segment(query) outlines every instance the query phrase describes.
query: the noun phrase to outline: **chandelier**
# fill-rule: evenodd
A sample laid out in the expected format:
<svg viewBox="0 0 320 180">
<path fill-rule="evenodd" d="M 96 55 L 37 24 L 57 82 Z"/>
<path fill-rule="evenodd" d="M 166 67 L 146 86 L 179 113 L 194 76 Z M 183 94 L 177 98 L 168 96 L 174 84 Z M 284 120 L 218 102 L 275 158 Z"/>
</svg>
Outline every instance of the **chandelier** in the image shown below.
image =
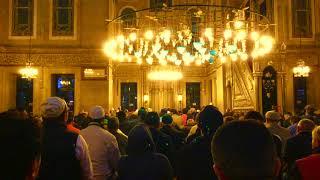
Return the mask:
<svg viewBox="0 0 320 180">
<path fill-rule="evenodd" d="M 267 30 L 270 24 L 266 17 L 255 12 L 251 12 L 247 8 L 241 9 L 230 7 L 211 5 L 176 5 L 166 9 L 158 10 L 150 9 L 139 10 L 133 13 L 139 13 L 136 24 L 130 27 L 126 27 L 125 21 L 123 21 L 123 15 L 116 18 L 109 23 L 114 24 L 115 28 L 114 37 L 105 43 L 103 49 L 104 53 L 110 58 L 115 61 L 122 62 L 135 62 L 138 64 L 155 65 L 171 65 L 178 66 L 195 64 L 196 65 L 211 64 L 219 59 L 223 64 L 228 58 L 235 62 L 239 59 L 244 61 L 250 58 L 257 58 L 265 55 L 271 52 L 274 41 L 272 37 L 267 34 Z"/>
<path fill-rule="evenodd" d="M 30 33 L 29 37 L 29 41 L 28 56 L 27 62 L 25 67 L 19 70 L 19 75 L 20 73 L 22 79 L 23 78 L 30 80 L 31 79 L 37 78 L 38 74 L 38 69 L 32 67 L 31 58 L 31 38 L 32 34 Z"/>
<path fill-rule="evenodd" d="M 305 62 L 303 60 L 299 60 L 297 64 L 298 64 L 297 66 L 293 68 L 294 77 L 308 77 L 310 72 L 310 67 L 305 65 Z"/>
<path fill-rule="evenodd" d="M 38 70 L 37 69 L 32 67 L 31 64 L 32 63 L 27 63 L 26 67 L 19 70 L 19 74 L 20 74 L 22 78 L 31 79 L 37 78 L 38 74 Z"/>
</svg>

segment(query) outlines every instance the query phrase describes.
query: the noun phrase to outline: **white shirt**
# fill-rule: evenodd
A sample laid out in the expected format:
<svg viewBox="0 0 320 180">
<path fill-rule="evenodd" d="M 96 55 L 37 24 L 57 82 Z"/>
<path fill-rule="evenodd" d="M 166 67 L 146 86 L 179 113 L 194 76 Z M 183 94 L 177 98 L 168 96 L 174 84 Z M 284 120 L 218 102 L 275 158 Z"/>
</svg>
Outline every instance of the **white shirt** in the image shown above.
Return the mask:
<svg viewBox="0 0 320 180">
<path fill-rule="evenodd" d="M 117 141 L 115 137 L 110 133 L 106 130 L 98 125 L 100 124 L 91 122 L 88 127 L 80 131 L 80 133 L 88 144 L 89 151 L 93 168 L 94 176 L 95 179 L 103 177 L 102 179 L 106 179 L 114 172 L 117 167 L 120 157 L 120 153 Z"/>
<path fill-rule="evenodd" d="M 79 134 L 77 140 L 76 144 L 76 148 L 75 151 L 76 157 L 80 162 L 80 164 L 82 171 L 83 174 L 82 175 L 84 180 L 93 180 L 93 170 L 90 158 L 88 147 L 86 142 L 82 136 L 80 135 Z"/>
</svg>

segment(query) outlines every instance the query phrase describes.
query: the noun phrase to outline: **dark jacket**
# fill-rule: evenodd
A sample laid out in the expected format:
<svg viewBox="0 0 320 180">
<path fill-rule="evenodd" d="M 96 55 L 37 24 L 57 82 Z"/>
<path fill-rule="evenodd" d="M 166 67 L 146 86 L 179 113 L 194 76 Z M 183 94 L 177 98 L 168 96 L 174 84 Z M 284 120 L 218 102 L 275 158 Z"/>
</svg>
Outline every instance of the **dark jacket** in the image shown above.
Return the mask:
<svg viewBox="0 0 320 180">
<path fill-rule="evenodd" d="M 312 136 L 311 132 L 302 132 L 297 135 L 287 140 L 287 142 L 285 152 L 284 160 L 288 163 L 288 167 L 291 168 L 295 161 L 302 158 L 306 157 L 312 153 Z"/>
<path fill-rule="evenodd" d="M 116 132 L 112 132 L 112 133 L 116 138 L 120 152 L 121 155 L 125 155 L 128 153 L 126 153 L 128 142 L 128 138 L 124 135 L 121 133 Z"/>
<path fill-rule="evenodd" d="M 130 133 L 128 139 L 128 146 L 127 151 L 128 155 L 120 158 L 118 172 L 119 176 L 119 180 L 169 180 L 173 179 L 173 173 L 172 168 L 169 161 L 165 156 L 161 154 L 155 153 L 156 148 L 154 143 L 150 132 L 148 128 L 143 126 L 135 126 Z"/>
<path fill-rule="evenodd" d="M 43 135 L 43 147 L 41 157 L 41 164 L 39 174 L 39 180 L 76 180 L 81 179 L 81 174 L 80 161 L 76 158 L 76 154 L 75 150 L 78 134 L 68 131 L 65 124 L 62 122 L 55 122 L 44 122 Z"/>
<path fill-rule="evenodd" d="M 174 149 L 177 150 L 181 149 L 185 144 L 185 140 L 184 140 L 186 137 L 184 133 L 169 125 L 165 125 L 159 130 L 162 132 L 167 135 L 171 137 L 172 141 L 173 141 Z"/>
<path fill-rule="evenodd" d="M 173 162 L 173 158 L 174 148 L 173 143 L 171 137 L 165 134 L 159 130 L 155 128 L 149 128 L 150 131 L 154 142 L 155 144 L 155 149 L 157 153 L 160 153 L 164 155 L 168 158 L 170 162 Z"/>
<path fill-rule="evenodd" d="M 197 138 L 192 142 L 192 143 L 185 146 L 176 156 L 176 167 L 177 179 L 180 180 L 216 180 L 217 178 L 213 171 L 213 162 L 211 152 L 211 138 L 202 136 Z"/>
</svg>

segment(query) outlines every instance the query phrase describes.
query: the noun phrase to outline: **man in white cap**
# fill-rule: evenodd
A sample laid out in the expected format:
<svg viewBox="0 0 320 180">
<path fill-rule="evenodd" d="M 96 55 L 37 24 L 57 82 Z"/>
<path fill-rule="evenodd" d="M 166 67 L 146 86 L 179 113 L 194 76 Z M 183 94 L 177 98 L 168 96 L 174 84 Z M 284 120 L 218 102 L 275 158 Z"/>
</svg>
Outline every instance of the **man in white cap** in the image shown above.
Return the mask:
<svg viewBox="0 0 320 180">
<path fill-rule="evenodd" d="M 115 175 L 118 162 L 120 158 L 120 153 L 117 141 L 115 137 L 110 133 L 102 127 L 102 122 L 105 118 L 105 113 L 104 109 L 100 106 L 95 106 L 90 109 L 89 114 L 90 119 L 91 117 L 91 121 L 88 126 L 88 127 L 80 131 L 80 133 L 84 138 L 88 144 L 91 160 L 93 167 L 94 175 L 94 179 L 97 180 L 113 179 Z"/>
<path fill-rule="evenodd" d="M 286 142 L 291 136 L 290 131 L 287 129 L 282 127 L 278 124 L 281 118 L 280 114 L 278 112 L 274 111 L 268 111 L 265 115 L 266 122 L 265 124 L 269 131 L 273 134 L 279 136 L 282 142 L 282 153 L 284 153 L 284 149 L 286 144 Z"/>
<path fill-rule="evenodd" d="M 43 119 L 43 142 L 41 162 L 39 177 L 40 180 L 59 180 L 82 179 L 89 180 L 93 179 L 93 172 L 89 154 L 87 145 L 85 141 L 82 136 L 73 132 L 67 130 L 66 123 L 68 116 L 68 107 L 65 101 L 58 97 L 49 97 L 46 102 L 41 105 L 41 111 Z"/>
</svg>

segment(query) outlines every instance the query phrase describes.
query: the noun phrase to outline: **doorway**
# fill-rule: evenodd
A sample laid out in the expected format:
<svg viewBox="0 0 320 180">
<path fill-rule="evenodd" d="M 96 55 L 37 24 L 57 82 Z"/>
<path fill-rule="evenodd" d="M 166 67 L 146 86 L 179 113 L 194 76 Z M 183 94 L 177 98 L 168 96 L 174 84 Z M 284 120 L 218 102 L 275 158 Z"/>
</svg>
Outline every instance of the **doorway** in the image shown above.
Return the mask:
<svg viewBox="0 0 320 180">
<path fill-rule="evenodd" d="M 29 113 L 32 113 L 33 109 L 33 80 L 31 79 L 27 79 L 23 78 L 20 76 L 18 76 L 16 82 L 16 108 L 25 110 Z"/>
<path fill-rule="evenodd" d="M 73 74 L 53 74 L 52 77 L 52 96 L 56 96 L 61 98 L 65 100 L 68 105 L 69 109 L 69 117 L 72 117 L 74 114 L 74 102 L 75 96 L 74 98 L 75 90 L 75 75 Z"/>
</svg>

